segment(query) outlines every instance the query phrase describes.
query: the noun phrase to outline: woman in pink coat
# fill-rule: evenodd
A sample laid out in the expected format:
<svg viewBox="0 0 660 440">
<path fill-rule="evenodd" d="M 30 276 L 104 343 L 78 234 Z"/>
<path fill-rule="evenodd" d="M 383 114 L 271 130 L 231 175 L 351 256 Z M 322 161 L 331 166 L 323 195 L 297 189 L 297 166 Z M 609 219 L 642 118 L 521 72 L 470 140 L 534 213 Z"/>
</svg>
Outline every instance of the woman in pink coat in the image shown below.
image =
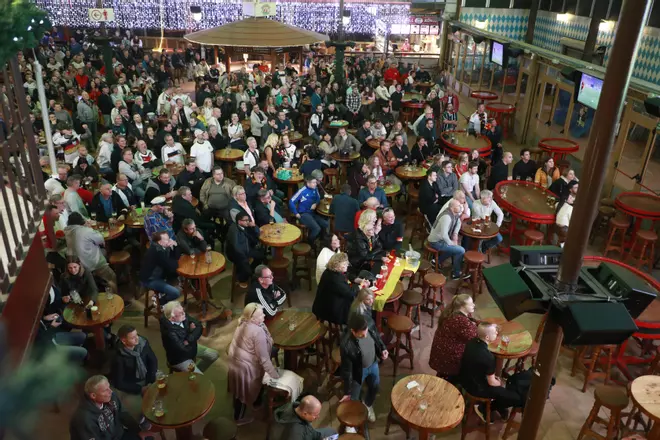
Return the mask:
<svg viewBox="0 0 660 440">
<path fill-rule="evenodd" d="M 228 350 L 229 359 L 228 368 L 228 391 L 234 396 L 234 418 L 239 426 L 249 423 L 254 419 L 245 417 L 246 407 L 255 403 L 260 395 L 262 387 L 262 381 L 265 371 L 273 378 L 279 378 L 279 374 L 270 359 L 273 342 L 272 338 L 264 322 L 265 315 L 262 306 L 256 303 L 249 303 L 245 307 Z"/>
</svg>

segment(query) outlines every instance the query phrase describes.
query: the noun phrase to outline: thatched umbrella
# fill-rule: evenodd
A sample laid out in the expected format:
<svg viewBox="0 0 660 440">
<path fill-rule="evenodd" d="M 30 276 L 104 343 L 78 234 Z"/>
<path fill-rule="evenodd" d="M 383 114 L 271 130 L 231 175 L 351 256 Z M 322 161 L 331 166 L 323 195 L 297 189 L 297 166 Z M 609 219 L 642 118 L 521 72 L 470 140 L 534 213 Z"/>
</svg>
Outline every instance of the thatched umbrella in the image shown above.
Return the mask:
<svg viewBox="0 0 660 440">
<path fill-rule="evenodd" d="M 275 48 L 297 47 L 329 40 L 328 36 L 266 18 L 252 17 L 218 27 L 195 32 L 184 36 L 185 39 L 191 42 L 205 45 L 220 46 L 226 47 L 226 66 L 229 73 L 231 48 L 241 48 L 232 50 L 237 53 L 249 52 L 264 53 L 270 54 L 271 60 L 271 68 L 275 69 Z M 263 49 L 259 51 L 250 50 L 254 47 Z M 264 50 L 270 48 L 270 51 Z"/>
</svg>

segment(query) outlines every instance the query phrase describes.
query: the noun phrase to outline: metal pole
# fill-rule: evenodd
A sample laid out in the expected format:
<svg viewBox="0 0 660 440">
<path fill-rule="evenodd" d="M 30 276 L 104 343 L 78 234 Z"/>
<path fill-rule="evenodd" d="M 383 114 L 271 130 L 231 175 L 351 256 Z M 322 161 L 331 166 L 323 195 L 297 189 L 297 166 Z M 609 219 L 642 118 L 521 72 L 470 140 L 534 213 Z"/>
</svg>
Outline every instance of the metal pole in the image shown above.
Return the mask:
<svg viewBox="0 0 660 440">
<path fill-rule="evenodd" d="M 57 169 L 56 158 L 49 119 L 48 116 L 48 102 L 45 93 L 42 74 L 42 68 L 36 56 L 34 56 L 34 66 L 39 100 L 41 107 L 41 114 L 43 123 L 49 157 L 50 167 L 53 174 L 57 174 Z"/>
<path fill-rule="evenodd" d="M 344 12 L 344 0 L 340 0 L 339 5 L 339 12 L 338 33 L 338 41 L 343 43 L 344 39 L 343 16 Z"/>
<path fill-rule="evenodd" d="M 601 96 L 588 146 L 583 163 L 585 167 L 573 214 L 575 219 L 580 219 L 570 223 L 566 242 L 558 274 L 557 289 L 561 292 L 575 291 L 579 274 L 586 249 L 590 230 L 598 208 L 601 191 L 605 178 L 614 138 L 644 28 L 650 9 L 650 0 L 626 0 L 621 11 L 616 34 L 606 72 Z M 521 439 L 536 439 L 563 335 L 557 323 L 549 319 L 544 330 L 538 358 L 537 374 L 533 379 L 519 433 Z"/>
</svg>

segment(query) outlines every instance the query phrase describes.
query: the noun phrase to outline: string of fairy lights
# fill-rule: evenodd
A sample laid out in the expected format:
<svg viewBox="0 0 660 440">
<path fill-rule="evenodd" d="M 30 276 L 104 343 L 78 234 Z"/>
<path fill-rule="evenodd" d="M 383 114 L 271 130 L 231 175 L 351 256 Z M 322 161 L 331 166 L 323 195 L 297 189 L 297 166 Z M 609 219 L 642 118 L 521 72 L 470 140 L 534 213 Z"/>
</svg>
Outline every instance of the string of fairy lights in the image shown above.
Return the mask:
<svg viewBox="0 0 660 440">
<path fill-rule="evenodd" d="M 190 6 L 200 6 L 202 10 L 202 21 L 194 27 L 200 29 L 214 27 L 243 19 L 242 1 L 236 0 L 104 0 L 103 7 L 114 9 L 115 22 L 107 23 L 108 27 L 117 27 L 131 29 L 185 30 L 190 28 Z M 336 33 L 339 17 L 339 3 L 277 2 L 276 20 L 320 33 L 331 34 Z M 410 4 L 374 4 L 366 3 L 356 4 L 346 3 L 345 9 L 350 10 L 351 20 L 346 32 L 356 34 L 375 35 L 378 31 L 377 20 L 387 23 L 407 22 L 410 11 Z M 98 23 L 90 22 L 87 9 L 97 7 L 97 0 L 34 0 L 35 5 L 49 12 L 49 16 L 54 26 L 85 27 L 95 27 Z"/>
</svg>

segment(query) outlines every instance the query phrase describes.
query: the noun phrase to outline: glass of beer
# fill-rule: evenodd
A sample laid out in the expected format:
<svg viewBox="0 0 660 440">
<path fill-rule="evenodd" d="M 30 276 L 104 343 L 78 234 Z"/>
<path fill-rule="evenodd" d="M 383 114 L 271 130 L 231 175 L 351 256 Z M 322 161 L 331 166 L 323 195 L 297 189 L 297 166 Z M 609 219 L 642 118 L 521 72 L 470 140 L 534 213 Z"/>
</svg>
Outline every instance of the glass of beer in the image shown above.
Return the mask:
<svg viewBox="0 0 660 440">
<path fill-rule="evenodd" d="M 158 399 L 154 401 L 153 408 L 152 408 L 154 415 L 158 418 L 163 417 L 165 413 L 164 405 L 162 399 Z"/>
<path fill-rule="evenodd" d="M 188 365 L 187 369 L 189 373 L 189 380 L 194 380 L 196 379 L 195 370 L 196 366 L 194 362 L 192 362 Z"/>
<path fill-rule="evenodd" d="M 162 389 L 166 387 L 166 380 L 167 376 L 162 371 L 158 370 L 156 374 L 157 388 Z"/>
</svg>

